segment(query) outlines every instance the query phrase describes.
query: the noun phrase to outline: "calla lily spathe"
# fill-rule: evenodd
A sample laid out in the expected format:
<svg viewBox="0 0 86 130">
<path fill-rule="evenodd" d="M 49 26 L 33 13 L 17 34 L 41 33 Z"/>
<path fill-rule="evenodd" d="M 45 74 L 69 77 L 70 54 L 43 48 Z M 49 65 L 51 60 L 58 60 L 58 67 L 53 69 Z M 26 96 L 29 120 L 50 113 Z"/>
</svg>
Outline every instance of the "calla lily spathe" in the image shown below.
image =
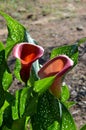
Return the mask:
<svg viewBox="0 0 86 130">
<path fill-rule="evenodd" d="M 39 71 L 38 74 L 41 79 L 47 77 L 51 76 L 55 76 L 55 79 L 52 85 L 51 87 L 50 85 L 50 90 L 52 94 L 58 98 L 60 98 L 61 94 L 61 92 L 62 80 L 64 76 L 69 70 L 73 65 L 73 62 L 68 56 L 64 55 L 60 55 L 56 57 L 49 61 L 45 64 L 44 65 Z"/>
<path fill-rule="evenodd" d="M 50 87 L 50 92 L 55 96 L 58 98 L 60 98 L 61 94 L 61 90 L 62 82 L 64 76 L 69 70 L 73 65 L 73 62 L 68 56 L 64 55 L 60 55 L 52 59 L 45 64 L 44 63 L 43 67 L 39 70 L 38 75 L 41 79 L 52 76 L 56 76 L 55 77 L 53 84 Z M 44 53 L 44 49 L 41 46 L 25 42 L 23 43 L 17 44 L 13 49 L 13 55 L 21 61 L 21 66 L 20 75 L 22 80 L 26 83 L 27 83 L 28 79 L 29 79 L 31 67 L 33 62 L 40 58 L 43 54 Z"/>
<path fill-rule="evenodd" d="M 26 83 L 29 78 L 30 74 L 31 67 L 33 62 L 40 58 L 43 54 L 44 53 L 44 49 L 40 46 L 38 45 L 32 44 L 25 42 L 23 43 L 22 43 L 15 45 L 15 47 L 13 49 L 13 56 L 17 58 L 21 61 L 21 66 L 20 75 L 22 80 Z"/>
</svg>

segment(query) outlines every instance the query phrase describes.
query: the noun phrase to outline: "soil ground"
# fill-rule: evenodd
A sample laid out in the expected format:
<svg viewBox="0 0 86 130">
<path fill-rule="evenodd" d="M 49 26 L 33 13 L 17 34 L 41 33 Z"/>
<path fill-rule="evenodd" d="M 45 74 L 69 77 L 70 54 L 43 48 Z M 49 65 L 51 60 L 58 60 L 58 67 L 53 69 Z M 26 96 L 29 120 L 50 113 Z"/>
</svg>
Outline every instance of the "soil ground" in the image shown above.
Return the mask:
<svg viewBox="0 0 86 130">
<path fill-rule="evenodd" d="M 49 59 L 50 53 L 53 48 L 58 47 L 62 45 L 75 43 L 75 42 L 81 38 L 86 37 L 86 0 L 20 0 L 22 1 L 14 0 L 0 0 L 0 10 L 4 11 L 19 21 L 26 27 L 30 34 L 39 44 L 45 48 L 45 53 L 42 59 L 43 63 Z M 66 77 L 65 81 L 69 86 L 70 91 L 71 93 L 70 100 L 76 101 L 76 105 L 71 109 L 72 114 L 76 122 L 78 128 L 80 128 L 85 122 L 86 124 L 86 41 L 84 44 L 80 46 L 79 51 L 80 52 L 78 65 L 70 72 L 68 74 Z M 4 42 L 5 44 L 6 40 L 7 34 L 6 24 L 3 18 L 0 15 L 0 41 Z M 19 84 L 15 80 L 12 86 L 14 90 L 14 87 Z"/>
</svg>

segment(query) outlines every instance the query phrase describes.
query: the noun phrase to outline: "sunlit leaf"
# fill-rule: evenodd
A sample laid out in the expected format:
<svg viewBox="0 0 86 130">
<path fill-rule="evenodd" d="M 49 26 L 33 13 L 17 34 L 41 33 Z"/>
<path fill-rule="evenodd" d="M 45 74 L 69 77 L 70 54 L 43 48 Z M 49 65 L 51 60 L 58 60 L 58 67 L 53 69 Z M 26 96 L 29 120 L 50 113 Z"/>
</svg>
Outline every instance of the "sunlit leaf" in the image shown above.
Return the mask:
<svg viewBox="0 0 86 130">
<path fill-rule="evenodd" d="M 6 50 L 5 48 L 6 53 L 6 57 L 8 57 L 8 56 L 15 44 L 21 43 L 22 42 L 26 42 L 26 41 L 33 44 L 37 44 L 37 42 L 33 39 L 31 37 L 27 32 L 24 26 L 22 25 L 17 21 L 7 14 L 5 13 L 0 11 L 0 13 L 5 19 L 7 23 L 8 33 L 8 35 L 6 43 Z M 19 70 L 21 67 L 21 66 L 18 61 L 17 61 L 15 69 L 15 74 L 18 79 L 21 80 Z M 33 70 L 36 76 L 37 76 L 37 73 L 39 69 L 38 61 L 36 61 L 33 65 Z"/>
<path fill-rule="evenodd" d="M 2 125 L 3 119 L 3 115 L 5 110 L 9 105 L 9 104 L 6 100 L 3 105 L 0 109 L 0 127 Z"/>
<path fill-rule="evenodd" d="M 14 120 L 19 119 L 19 91 L 16 91 L 15 96 L 15 100 L 13 101 L 12 108 L 12 117 Z"/>
<path fill-rule="evenodd" d="M 12 18 L 12 17 L 5 13 L 0 11 L 0 13 L 5 19 L 7 23 L 8 33 L 8 35 L 6 43 L 6 50 L 5 48 L 6 52 L 6 58 L 8 56 L 14 45 L 21 42 L 26 41 L 25 32 L 25 28 L 22 26 L 24 25 L 22 25 L 18 22 Z"/>
<path fill-rule="evenodd" d="M 19 60 L 17 58 L 14 70 L 14 73 L 16 77 L 19 81 L 22 81 L 20 75 L 21 64 Z"/>
<path fill-rule="evenodd" d="M 16 91 L 15 95 L 15 99 L 13 100 L 12 107 L 12 116 L 14 120 L 16 120 L 23 117 L 24 114 L 26 113 L 28 105 L 29 106 L 31 106 L 31 104 L 29 104 L 29 99 L 31 95 L 32 89 L 33 88 L 29 88 L 27 87 L 26 89 L 26 87 L 22 89 Z M 29 114 L 29 111 L 28 112 Z"/>
<path fill-rule="evenodd" d="M 53 121 L 55 122 L 49 126 L 47 130 L 60 130 L 60 127 L 58 122 L 57 121 Z"/>
<path fill-rule="evenodd" d="M 65 86 L 62 86 L 61 99 L 62 102 L 64 102 L 68 100 L 70 95 L 68 86 L 64 85 Z"/>
<path fill-rule="evenodd" d="M 12 82 L 12 74 L 6 70 L 4 74 L 3 75 L 2 86 L 3 84 L 3 89 L 6 90 L 9 88 Z"/>
<path fill-rule="evenodd" d="M 4 50 L 4 46 L 2 42 L 0 42 L 0 51 Z"/>
<path fill-rule="evenodd" d="M 0 63 L 1 61 L 0 66 L 0 83 L 2 83 L 3 89 L 6 90 L 9 88 L 12 82 L 12 74 L 10 72 L 5 59 L 5 50 L 3 49 L 5 49 L 3 44 L 1 42 L 0 44 Z"/>
<path fill-rule="evenodd" d="M 50 77 L 39 80 L 35 82 L 34 87 L 34 91 L 38 93 L 40 95 L 44 92 L 51 86 L 53 82 L 55 77 L 53 76 L 54 77 Z"/>
<path fill-rule="evenodd" d="M 67 101 L 65 102 L 64 103 L 64 104 L 68 109 L 75 105 L 77 103 L 73 101 Z"/>
</svg>

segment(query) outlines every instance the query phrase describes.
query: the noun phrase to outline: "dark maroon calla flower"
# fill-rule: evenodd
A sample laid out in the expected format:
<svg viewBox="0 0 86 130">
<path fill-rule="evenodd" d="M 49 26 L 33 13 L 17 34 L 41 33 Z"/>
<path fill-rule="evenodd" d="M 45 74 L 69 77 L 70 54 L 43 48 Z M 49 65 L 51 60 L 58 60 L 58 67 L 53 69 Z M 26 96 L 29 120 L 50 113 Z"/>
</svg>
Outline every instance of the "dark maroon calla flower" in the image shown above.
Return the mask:
<svg viewBox="0 0 86 130">
<path fill-rule="evenodd" d="M 31 66 L 33 62 L 40 58 L 43 54 L 44 51 L 42 47 L 34 44 L 29 44 L 31 43 L 23 42 L 25 43 L 21 43 L 16 45 L 15 46 L 13 49 L 13 55 L 21 61 L 21 68 L 20 73 L 21 79 L 25 82 L 27 82 L 28 78 L 29 80 Z"/>
<path fill-rule="evenodd" d="M 50 90 L 53 95 L 59 98 L 60 98 L 61 94 L 61 90 L 62 82 L 63 77 L 73 65 L 73 61 L 67 56 L 65 55 L 61 55 L 59 56 L 58 56 L 49 61 L 39 70 L 38 74 L 40 78 L 43 78 L 51 76 L 55 76 L 55 79 L 52 85 L 51 87 L 50 85 Z"/>
</svg>

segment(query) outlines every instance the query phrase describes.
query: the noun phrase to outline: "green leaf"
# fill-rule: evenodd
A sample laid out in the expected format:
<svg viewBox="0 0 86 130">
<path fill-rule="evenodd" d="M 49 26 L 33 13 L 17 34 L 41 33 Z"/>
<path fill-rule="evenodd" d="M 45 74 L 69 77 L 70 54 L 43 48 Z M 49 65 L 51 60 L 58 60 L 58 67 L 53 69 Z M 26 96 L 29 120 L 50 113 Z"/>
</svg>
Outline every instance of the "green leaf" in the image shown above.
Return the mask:
<svg viewBox="0 0 86 130">
<path fill-rule="evenodd" d="M 86 130 L 86 124 L 80 129 L 81 130 Z"/>
<path fill-rule="evenodd" d="M 12 110 L 10 105 L 10 103 L 8 107 L 6 107 L 6 108 L 3 115 L 3 125 L 7 126 L 10 130 L 13 122 L 12 115 Z"/>
<path fill-rule="evenodd" d="M 17 58 L 16 61 L 16 65 L 15 63 L 14 73 L 16 77 L 19 81 L 22 81 L 20 75 L 21 64 L 19 60 Z"/>
<path fill-rule="evenodd" d="M 26 30 L 23 25 L 22 25 L 10 16 L 9 15 L 5 13 L 0 11 L 0 13 L 5 19 L 7 23 L 8 31 L 8 35 L 6 43 L 6 50 L 5 48 L 6 53 L 6 57 L 8 57 L 8 56 L 15 44 L 17 44 L 23 42 L 28 42 L 33 44 L 37 44 L 37 42 L 33 39 L 31 37 L 29 34 L 29 33 L 26 32 Z M 21 68 L 21 64 L 17 61 L 15 69 L 15 74 L 18 79 L 21 80 L 19 71 Z M 33 68 L 33 69 L 35 77 L 37 77 L 37 73 L 39 69 L 39 66 L 38 59 L 35 63 L 34 61 Z"/>
<path fill-rule="evenodd" d="M 29 124 L 30 116 L 28 116 L 26 117 L 25 126 L 25 130 L 28 130 L 28 125 L 29 127 L 30 128 L 30 122 Z M 31 130 L 32 129 L 30 129 L 30 130 Z"/>
<path fill-rule="evenodd" d="M 15 98 L 15 99 L 12 105 L 12 116 L 14 120 L 16 120 L 23 117 L 24 114 L 26 113 L 28 105 L 31 106 L 31 104 L 29 104 L 29 99 L 31 95 L 32 89 L 33 88 L 26 88 L 26 87 L 22 89 L 16 91 Z"/>
<path fill-rule="evenodd" d="M 29 84 L 32 86 L 35 84 L 33 83 L 39 79 L 38 74 L 38 72 L 40 68 L 39 67 L 39 63 L 37 59 L 32 65 L 32 67 L 30 77 L 28 81 L 28 85 Z"/>
<path fill-rule="evenodd" d="M 20 92 L 20 102 L 19 109 L 20 117 L 22 117 L 25 111 L 26 107 L 28 104 L 29 103 L 27 103 L 31 95 L 32 89 L 33 88 L 23 88 Z"/>
<path fill-rule="evenodd" d="M 19 118 L 21 119 L 14 120 L 14 121 L 12 125 L 12 129 L 10 130 L 25 130 L 25 118 Z"/>
<path fill-rule="evenodd" d="M 47 128 L 51 127 L 51 123 L 52 124 L 56 121 L 58 122 L 60 119 L 59 104 L 58 100 L 56 100 L 56 98 L 47 91 L 47 92 L 43 94 L 43 95 L 39 97 L 37 108 L 37 110 L 36 114 L 35 114 L 31 117 L 32 129 L 35 130 L 40 130 L 44 129 L 42 130 L 47 130 Z"/>
<path fill-rule="evenodd" d="M 9 92 L 5 91 L 5 98 L 7 102 L 8 102 L 11 106 L 15 98 L 14 95 L 13 95 Z"/>
<path fill-rule="evenodd" d="M 76 103 L 73 101 L 67 101 L 65 102 L 64 103 L 64 104 L 68 109 L 75 105 Z"/>
<path fill-rule="evenodd" d="M 86 37 L 85 37 L 83 38 L 82 38 L 77 41 L 78 45 L 82 44 L 86 42 Z"/>
<path fill-rule="evenodd" d="M 73 44 L 75 45 L 66 45 L 53 49 L 51 53 L 51 58 L 53 58 L 59 55 L 65 54 L 66 55 L 71 58 L 74 62 L 74 66 L 77 64 L 78 60 L 78 44 Z"/>
<path fill-rule="evenodd" d="M 35 96 L 31 96 L 27 104 L 25 112 L 25 116 L 31 116 L 35 113 L 36 113 L 37 106 L 38 100 L 38 95 L 33 95 Z"/>
<path fill-rule="evenodd" d="M 15 94 L 15 100 L 13 101 L 12 108 L 12 116 L 13 120 L 19 119 L 19 91 L 17 90 Z"/>
<path fill-rule="evenodd" d="M 72 116 L 71 115 L 67 108 L 62 104 L 62 126 L 61 130 L 77 130 L 75 123 Z"/>
<path fill-rule="evenodd" d="M 39 94 L 37 95 L 40 95 L 46 91 L 52 84 L 55 78 L 55 76 L 50 77 L 46 78 L 36 81 L 34 85 L 34 89 L 33 90 L 37 93 Z"/>
<path fill-rule="evenodd" d="M 26 31 L 24 27 L 22 26 L 24 25 L 22 25 L 18 22 L 12 18 L 12 17 L 5 13 L 1 11 L 0 12 L 0 13 L 5 19 L 7 23 L 8 33 L 8 35 L 6 45 L 6 50 L 5 48 L 6 52 L 6 58 L 8 56 L 14 45 L 21 42 L 26 41 L 25 32 Z"/>
<path fill-rule="evenodd" d="M 61 101 L 68 109 L 74 105 L 75 105 L 75 102 L 71 101 L 66 101 L 69 99 L 70 95 L 69 89 L 67 85 L 63 85 L 65 86 L 62 86 L 61 99 Z"/>
<path fill-rule="evenodd" d="M 3 51 L 0 51 L 0 85 L 2 82 L 3 75 L 4 73 L 6 68 L 5 55 L 5 50 L 1 50 Z"/>
<path fill-rule="evenodd" d="M 2 42 L 0 42 L 0 51 L 4 50 L 4 46 Z"/>
<path fill-rule="evenodd" d="M 1 108 L 4 103 L 5 99 L 5 95 L 2 84 L 3 75 L 6 69 L 5 55 L 5 51 L 4 50 L 0 51 L 0 106 Z"/>
<path fill-rule="evenodd" d="M 0 54 L 0 63 L 1 61 L 0 66 L 0 83 L 2 87 L 3 85 L 3 89 L 6 90 L 9 88 L 12 82 L 12 74 L 10 72 L 5 59 L 5 52 L 3 44 L 0 43 L 0 48 L 1 46 L 0 51 L 1 49 Z"/>
<path fill-rule="evenodd" d="M 3 105 L 5 100 L 5 93 L 3 89 L 1 87 L 0 90 L 0 109 Z"/>
<path fill-rule="evenodd" d="M 68 86 L 64 85 L 65 86 L 62 86 L 61 99 L 62 102 L 64 102 L 68 100 L 70 95 Z"/>
<path fill-rule="evenodd" d="M 31 118 L 32 128 L 34 130 L 49 130 L 49 128 L 52 128 L 52 130 L 76 130 L 76 127 L 73 119 L 71 115 L 65 106 L 53 96 L 48 92 L 44 93 L 41 97 L 40 95 L 38 102 L 37 109 L 36 115 L 35 113 Z"/>
<path fill-rule="evenodd" d="M 4 91 L 5 90 L 7 90 L 10 86 L 12 82 L 12 74 L 6 70 L 4 74 L 3 75 L 2 83 Z"/>
<path fill-rule="evenodd" d="M 3 119 L 3 115 L 5 110 L 9 105 L 9 104 L 6 100 L 3 105 L 0 109 L 0 127 L 2 125 Z"/>
<path fill-rule="evenodd" d="M 60 127 L 58 122 L 57 121 L 53 121 L 55 122 L 49 126 L 47 130 L 60 130 Z"/>
</svg>

